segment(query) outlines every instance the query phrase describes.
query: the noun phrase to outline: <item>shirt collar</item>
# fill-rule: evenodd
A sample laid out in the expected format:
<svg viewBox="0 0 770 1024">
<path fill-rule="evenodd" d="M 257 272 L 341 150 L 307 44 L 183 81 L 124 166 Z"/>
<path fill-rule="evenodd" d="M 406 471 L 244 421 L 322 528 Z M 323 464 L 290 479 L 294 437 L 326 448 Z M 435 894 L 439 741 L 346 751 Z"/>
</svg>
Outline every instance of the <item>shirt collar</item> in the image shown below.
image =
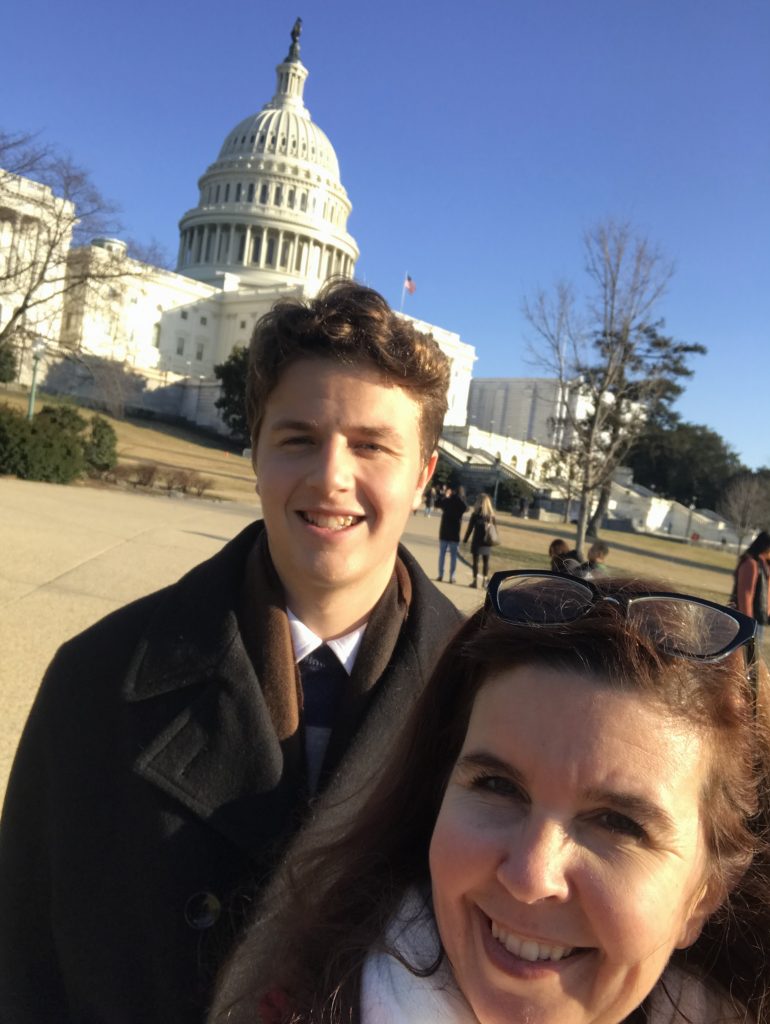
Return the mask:
<svg viewBox="0 0 770 1024">
<path fill-rule="evenodd" d="M 295 659 L 297 663 L 322 645 L 324 641 L 319 637 L 294 614 L 288 607 L 287 613 Z M 326 642 L 334 652 L 350 676 L 363 638 L 366 627 L 365 624 L 342 636 Z"/>
</svg>

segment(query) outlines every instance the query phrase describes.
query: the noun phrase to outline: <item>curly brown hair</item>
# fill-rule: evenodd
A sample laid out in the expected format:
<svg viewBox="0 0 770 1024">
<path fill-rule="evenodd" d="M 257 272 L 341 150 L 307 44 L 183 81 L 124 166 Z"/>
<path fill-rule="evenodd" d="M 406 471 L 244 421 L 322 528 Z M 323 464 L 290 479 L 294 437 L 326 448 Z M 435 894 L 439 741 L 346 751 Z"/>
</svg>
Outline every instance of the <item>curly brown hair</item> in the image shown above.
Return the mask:
<svg viewBox="0 0 770 1024">
<path fill-rule="evenodd" d="M 410 886 L 429 886 L 428 849 L 447 781 L 460 752 L 475 698 L 486 681 L 500 671 L 521 665 L 540 665 L 600 679 L 610 687 L 635 692 L 708 734 L 709 768 L 700 801 L 710 868 L 708 883 L 719 905 L 690 949 L 674 951 L 671 962 L 718 985 L 759 1024 L 770 1023 L 770 728 L 767 673 L 762 665 L 752 687 L 741 650 L 716 663 L 695 662 L 665 654 L 610 601 L 602 601 L 580 620 L 556 626 L 518 627 L 480 610 L 462 627 L 446 649 L 367 800 L 350 810 L 347 821 L 320 841 L 300 848 L 285 866 L 280 900 L 267 899 L 254 925 L 224 973 L 211 1020 L 231 1024 L 256 1024 L 259 1001 L 276 989 L 288 995 L 288 1011 L 269 1020 L 334 1024 L 357 1019 L 360 971 L 369 950 L 383 947 L 386 926 Z M 608 596 L 662 590 L 655 581 L 604 578 L 595 583 Z M 644 1004 L 628 1017 L 628 1023 L 647 1020 Z"/>
<path fill-rule="evenodd" d="M 420 407 L 421 448 L 423 459 L 426 463 L 436 446 L 448 406 L 447 394 L 450 380 L 450 362 L 433 338 L 418 331 L 408 319 L 395 313 L 379 293 L 357 283 L 346 280 L 327 283 L 317 297 L 309 301 L 289 300 L 280 302 L 257 323 L 250 344 L 247 378 L 246 403 L 252 449 L 255 450 L 267 400 L 287 368 L 298 360 L 312 358 L 335 360 L 343 366 L 369 366 L 374 368 L 386 384 L 402 388 Z"/>
</svg>

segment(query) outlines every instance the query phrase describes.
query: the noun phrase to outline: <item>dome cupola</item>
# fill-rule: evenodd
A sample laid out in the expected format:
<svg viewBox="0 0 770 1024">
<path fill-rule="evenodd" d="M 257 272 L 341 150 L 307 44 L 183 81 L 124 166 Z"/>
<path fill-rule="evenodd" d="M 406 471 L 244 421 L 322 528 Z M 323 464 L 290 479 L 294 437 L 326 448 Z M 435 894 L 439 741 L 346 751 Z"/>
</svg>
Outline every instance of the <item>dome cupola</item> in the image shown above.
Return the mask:
<svg viewBox="0 0 770 1024">
<path fill-rule="evenodd" d="M 277 67 L 276 95 L 257 113 L 238 123 L 227 135 L 217 158 L 199 180 L 199 206 L 185 213 L 180 222 L 179 273 L 213 284 L 221 283 L 223 273 L 238 274 L 243 286 L 303 282 L 311 295 L 331 276 L 352 276 L 359 250 L 346 225 L 352 207 L 341 181 L 336 153 L 324 132 L 313 122 L 302 98 L 308 71 L 299 58 L 301 21 L 297 18 L 288 55 Z"/>
</svg>

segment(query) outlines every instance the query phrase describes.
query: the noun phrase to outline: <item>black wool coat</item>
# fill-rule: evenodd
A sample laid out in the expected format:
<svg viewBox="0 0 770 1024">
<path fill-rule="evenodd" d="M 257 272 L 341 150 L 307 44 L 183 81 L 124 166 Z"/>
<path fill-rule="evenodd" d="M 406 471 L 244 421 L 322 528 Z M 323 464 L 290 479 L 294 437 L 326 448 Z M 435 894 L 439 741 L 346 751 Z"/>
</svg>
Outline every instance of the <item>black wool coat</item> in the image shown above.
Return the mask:
<svg viewBox="0 0 770 1024">
<path fill-rule="evenodd" d="M 48 670 L 29 717 L 12 771 L 0 831 L 0 1021 L 16 1024 L 187 1024 L 203 1020 L 216 972 L 251 910 L 256 890 L 269 878 L 288 839 L 299 830 L 308 804 L 282 777 L 282 751 L 238 628 L 236 610 L 246 559 L 263 524 L 257 522 L 173 585 L 118 610 L 61 647 Z M 399 551 L 413 582 L 412 603 L 391 659 L 375 687 L 367 712 L 327 788 L 368 778 L 377 769 L 385 741 L 398 729 L 429 675 L 437 655 L 461 621 L 458 611 L 435 589 L 406 550 Z"/>
</svg>

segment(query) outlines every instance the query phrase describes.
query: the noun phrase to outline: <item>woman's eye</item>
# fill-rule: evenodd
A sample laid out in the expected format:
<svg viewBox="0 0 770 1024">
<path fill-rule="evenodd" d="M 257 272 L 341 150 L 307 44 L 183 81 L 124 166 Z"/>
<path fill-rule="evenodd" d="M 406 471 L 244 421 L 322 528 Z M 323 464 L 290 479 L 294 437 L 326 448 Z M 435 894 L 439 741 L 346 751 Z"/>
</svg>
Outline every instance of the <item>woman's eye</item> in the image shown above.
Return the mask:
<svg viewBox="0 0 770 1024">
<path fill-rule="evenodd" d="M 635 821 L 622 813 L 613 811 L 603 811 L 597 817 L 597 821 L 602 827 L 610 833 L 624 835 L 636 839 L 643 839 L 646 835 L 644 828 Z"/>
<path fill-rule="evenodd" d="M 489 775 L 480 775 L 473 779 L 473 788 L 485 792 L 508 797 L 523 798 L 523 794 L 519 786 L 513 781 L 503 776 Z"/>
</svg>

